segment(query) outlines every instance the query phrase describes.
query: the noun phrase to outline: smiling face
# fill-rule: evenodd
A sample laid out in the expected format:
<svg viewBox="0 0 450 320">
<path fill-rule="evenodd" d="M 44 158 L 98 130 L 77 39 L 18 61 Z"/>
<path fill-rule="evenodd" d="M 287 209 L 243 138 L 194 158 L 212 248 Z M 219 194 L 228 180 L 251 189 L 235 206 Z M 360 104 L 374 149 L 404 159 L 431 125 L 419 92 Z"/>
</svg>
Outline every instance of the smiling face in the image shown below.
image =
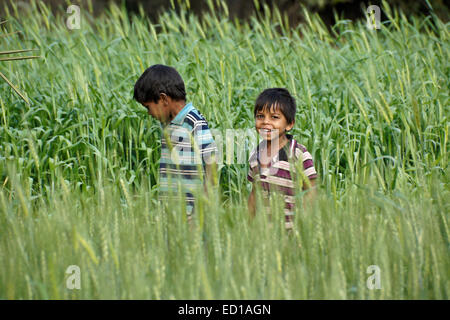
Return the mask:
<svg viewBox="0 0 450 320">
<path fill-rule="evenodd" d="M 270 108 L 268 107 L 262 109 L 256 112 L 255 119 L 255 125 L 256 129 L 260 135 L 264 140 L 271 141 L 278 139 L 284 139 L 287 131 L 293 128 L 294 123 L 289 123 L 284 115 L 281 111 L 279 107 L 272 105 Z"/>
</svg>

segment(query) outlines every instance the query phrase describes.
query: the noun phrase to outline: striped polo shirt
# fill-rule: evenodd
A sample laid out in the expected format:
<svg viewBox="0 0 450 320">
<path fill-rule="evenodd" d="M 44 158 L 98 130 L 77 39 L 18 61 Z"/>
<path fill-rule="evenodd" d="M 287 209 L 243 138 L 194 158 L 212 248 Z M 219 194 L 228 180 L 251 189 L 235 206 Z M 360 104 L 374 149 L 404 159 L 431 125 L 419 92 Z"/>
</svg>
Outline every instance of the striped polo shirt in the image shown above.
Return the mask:
<svg viewBox="0 0 450 320">
<path fill-rule="evenodd" d="M 263 196 L 267 200 L 271 192 L 278 191 L 284 197 L 285 205 L 285 225 L 288 230 L 293 227 L 293 219 L 295 204 L 295 183 L 296 179 L 301 178 L 296 173 L 295 163 L 302 160 L 303 166 L 303 172 L 304 176 L 311 180 L 316 179 L 317 175 L 311 154 L 307 151 L 306 147 L 298 143 L 292 136 L 287 134 L 288 142 L 271 160 L 267 167 L 263 168 L 260 163 L 259 156 L 259 152 L 261 144 L 250 154 L 249 161 L 249 172 L 247 178 L 250 182 L 259 182 L 261 187 Z"/>
<path fill-rule="evenodd" d="M 165 126 L 161 125 L 162 130 L 161 141 L 161 152 L 159 178 L 159 199 L 163 201 L 169 200 L 169 197 L 174 198 L 184 197 L 187 205 L 187 212 L 189 219 L 194 206 L 194 192 L 200 188 L 203 188 L 203 184 L 205 171 L 205 164 L 211 163 L 217 150 L 212 134 L 204 117 L 197 109 L 193 107 L 192 103 L 188 103 L 184 107 L 174 118 L 169 124 Z"/>
</svg>

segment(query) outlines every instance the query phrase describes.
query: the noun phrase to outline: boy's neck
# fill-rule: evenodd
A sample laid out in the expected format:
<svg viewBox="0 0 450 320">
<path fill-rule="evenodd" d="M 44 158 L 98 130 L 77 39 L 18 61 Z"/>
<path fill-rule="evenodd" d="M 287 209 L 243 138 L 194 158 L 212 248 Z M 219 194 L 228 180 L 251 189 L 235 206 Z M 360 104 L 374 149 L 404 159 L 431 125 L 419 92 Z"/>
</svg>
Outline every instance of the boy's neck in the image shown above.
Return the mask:
<svg viewBox="0 0 450 320">
<path fill-rule="evenodd" d="M 186 105 L 186 101 L 185 100 L 181 100 L 179 101 L 172 101 L 170 105 L 169 106 L 169 116 L 168 123 L 170 123 L 185 106 Z"/>
<path fill-rule="evenodd" d="M 286 134 L 284 134 L 277 139 L 273 141 L 269 140 L 266 143 L 266 152 L 267 152 L 269 156 L 273 156 L 270 152 L 272 149 L 272 143 L 278 143 L 278 149 L 275 151 L 277 152 L 280 150 L 287 144 L 288 140 Z"/>
</svg>

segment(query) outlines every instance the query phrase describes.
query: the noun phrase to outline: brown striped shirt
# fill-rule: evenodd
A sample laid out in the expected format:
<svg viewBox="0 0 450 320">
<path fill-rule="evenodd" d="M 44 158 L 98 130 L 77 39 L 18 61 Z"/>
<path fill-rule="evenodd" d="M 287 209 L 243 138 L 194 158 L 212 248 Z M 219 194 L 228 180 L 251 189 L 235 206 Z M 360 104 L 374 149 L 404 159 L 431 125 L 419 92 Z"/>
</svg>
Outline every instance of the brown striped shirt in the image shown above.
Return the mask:
<svg viewBox="0 0 450 320">
<path fill-rule="evenodd" d="M 259 156 L 260 145 L 251 153 L 249 160 L 250 169 L 247 178 L 251 182 L 259 182 L 262 189 L 264 198 L 268 198 L 271 192 L 276 191 L 280 192 L 283 196 L 285 201 L 285 223 L 287 229 L 292 228 L 292 223 L 295 205 L 295 186 L 294 182 L 299 180 L 297 180 L 295 164 L 298 160 L 303 162 L 303 172 L 304 176 L 311 180 L 316 179 L 317 175 L 311 154 L 307 151 L 306 147 L 300 144 L 290 135 L 286 135 L 288 142 L 271 160 L 267 167 L 261 167 Z"/>
</svg>

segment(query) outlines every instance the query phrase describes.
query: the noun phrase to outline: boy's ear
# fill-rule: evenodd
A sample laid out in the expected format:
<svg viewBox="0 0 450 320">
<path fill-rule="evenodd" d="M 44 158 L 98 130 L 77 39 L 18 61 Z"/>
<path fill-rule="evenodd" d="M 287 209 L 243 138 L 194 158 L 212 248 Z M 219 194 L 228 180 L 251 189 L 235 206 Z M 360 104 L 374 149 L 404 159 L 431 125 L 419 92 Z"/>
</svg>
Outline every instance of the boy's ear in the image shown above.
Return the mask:
<svg viewBox="0 0 450 320">
<path fill-rule="evenodd" d="M 293 123 L 288 124 L 286 128 L 286 131 L 290 131 L 293 127 L 295 123 L 295 119 L 294 121 L 291 122 Z"/>
<path fill-rule="evenodd" d="M 165 105 L 167 105 L 169 103 L 167 94 L 163 93 L 160 93 L 160 98 L 164 104 Z"/>
</svg>

